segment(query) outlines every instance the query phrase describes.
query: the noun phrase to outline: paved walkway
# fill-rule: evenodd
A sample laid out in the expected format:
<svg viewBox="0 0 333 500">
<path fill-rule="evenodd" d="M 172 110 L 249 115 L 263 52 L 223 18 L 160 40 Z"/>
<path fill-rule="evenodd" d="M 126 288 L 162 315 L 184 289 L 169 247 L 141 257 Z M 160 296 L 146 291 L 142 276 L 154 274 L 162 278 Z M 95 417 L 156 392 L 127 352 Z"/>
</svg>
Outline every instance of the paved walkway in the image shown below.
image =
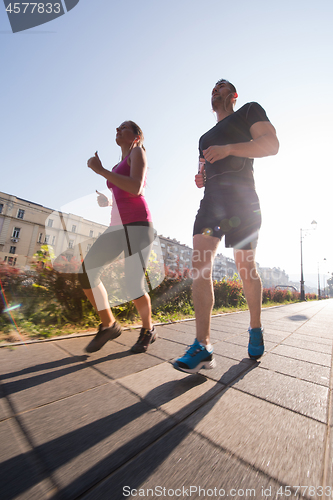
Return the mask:
<svg viewBox="0 0 333 500">
<path fill-rule="evenodd" d="M 35 343 L 0 350 L 0 500 L 21 499 L 43 500 L 48 499 L 118 500 L 124 498 L 275 498 L 333 498 L 332 451 L 332 375 L 333 299 L 325 301 L 293 304 L 263 310 L 267 351 L 258 364 L 247 358 L 247 331 L 249 316 L 248 311 L 212 317 L 212 341 L 216 354 L 217 368 L 194 376 L 175 371 L 169 362 L 184 352 L 186 346 L 194 341 L 194 320 L 157 327 L 159 338 L 147 354 L 131 355 L 129 348 L 137 338 L 137 331 L 125 331 L 119 339 L 109 343 L 98 353 L 87 356 L 82 353 L 90 338 L 82 337 Z"/>
</svg>

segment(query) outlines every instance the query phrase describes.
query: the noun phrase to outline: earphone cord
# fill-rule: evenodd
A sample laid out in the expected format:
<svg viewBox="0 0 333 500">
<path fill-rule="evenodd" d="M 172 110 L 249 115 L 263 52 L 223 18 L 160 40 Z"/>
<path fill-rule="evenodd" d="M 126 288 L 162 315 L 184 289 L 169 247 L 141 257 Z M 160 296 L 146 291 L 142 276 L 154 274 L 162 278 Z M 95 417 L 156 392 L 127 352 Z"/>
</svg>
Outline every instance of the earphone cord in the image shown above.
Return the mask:
<svg viewBox="0 0 333 500">
<path fill-rule="evenodd" d="M 206 179 L 209 180 L 217 176 L 224 175 L 229 173 L 238 172 L 242 171 L 245 167 L 246 163 L 246 158 L 244 158 L 242 166 L 239 169 L 235 170 L 228 171 L 216 174 L 210 177 L 207 177 L 206 175 Z"/>
</svg>

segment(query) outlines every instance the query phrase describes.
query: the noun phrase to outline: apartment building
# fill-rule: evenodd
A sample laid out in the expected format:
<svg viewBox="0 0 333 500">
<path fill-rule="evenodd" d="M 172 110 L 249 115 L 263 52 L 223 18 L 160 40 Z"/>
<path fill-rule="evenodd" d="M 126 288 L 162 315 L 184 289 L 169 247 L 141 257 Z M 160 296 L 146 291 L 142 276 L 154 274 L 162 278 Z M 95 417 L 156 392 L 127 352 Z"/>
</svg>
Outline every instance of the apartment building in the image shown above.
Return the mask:
<svg viewBox="0 0 333 500">
<path fill-rule="evenodd" d="M 46 243 L 55 256 L 64 255 L 69 261 L 73 256 L 78 260 L 83 259 L 94 242 L 108 227 L 72 214 L 59 212 L 30 201 L 19 198 L 13 195 L 0 192 L 0 260 L 6 261 L 10 265 L 29 270 L 34 255 Z M 154 241 L 153 248 L 158 262 L 167 266 L 169 270 L 181 274 L 186 269 L 191 269 L 193 249 L 175 239 L 161 235 Z M 234 260 L 219 254 L 215 258 L 213 270 L 213 279 L 219 281 L 226 277 L 230 278 L 237 272 Z"/>
<path fill-rule="evenodd" d="M 214 281 L 222 281 L 222 279 L 226 277 L 227 279 L 233 278 L 234 275 L 237 274 L 237 270 L 236 265 L 233 259 L 227 257 L 222 254 L 217 254 L 214 260 L 212 276 Z"/>
<path fill-rule="evenodd" d="M 191 269 L 192 263 L 192 256 L 193 250 L 189 247 L 179 242 L 178 240 L 169 238 L 159 234 L 159 239 L 161 251 L 160 259 L 163 259 L 164 263 L 169 269 L 170 271 L 177 272 L 181 275 L 185 269 Z"/>
<path fill-rule="evenodd" d="M 164 263 L 171 271 L 181 273 L 186 269 L 192 269 L 192 261 L 193 249 L 181 243 L 177 240 L 159 235 L 161 251 L 161 263 L 163 258 Z M 214 261 L 213 270 L 213 280 L 220 281 L 225 277 L 232 278 L 237 271 L 234 260 L 227 257 L 221 254 L 217 254 Z"/>
<path fill-rule="evenodd" d="M 280 285 L 286 286 L 290 285 L 289 278 L 285 271 L 275 267 L 273 268 L 263 267 L 258 269 L 260 276 L 262 281 L 263 287 L 267 288 L 274 287 Z"/>
<path fill-rule="evenodd" d="M 22 199 L 12 195 L 0 192 L 0 259 L 12 266 L 29 269 L 34 255 L 43 245 L 47 244 L 56 256 L 63 254 L 70 260 L 73 256 L 79 260 L 84 257 L 98 236 L 106 230 L 107 226 L 90 221 L 76 215 L 59 212 L 30 201 Z"/>
</svg>

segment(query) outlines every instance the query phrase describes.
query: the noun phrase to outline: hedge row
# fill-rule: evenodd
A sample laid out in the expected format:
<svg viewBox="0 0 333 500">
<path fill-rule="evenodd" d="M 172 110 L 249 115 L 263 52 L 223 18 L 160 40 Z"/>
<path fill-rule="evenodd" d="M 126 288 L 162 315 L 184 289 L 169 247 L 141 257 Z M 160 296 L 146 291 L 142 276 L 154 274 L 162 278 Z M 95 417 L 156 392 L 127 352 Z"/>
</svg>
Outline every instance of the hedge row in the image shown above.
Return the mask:
<svg viewBox="0 0 333 500">
<path fill-rule="evenodd" d="M 84 294 L 77 277 L 78 263 L 72 262 L 64 262 L 61 273 L 45 262 L 41 261 L 35 264 L 33 272 L 23 272 L 0 261 L 1 296 L 0 305 L 0 328 L 11 321 L 9 314 L 6 310 L 7 306 L 16 307 L 15 312 L 19 318 L 30 321 L 35 324 L 56 325 L 60 326 L 66 323 L 92 325 L 96 324 L 97 316 Z M 192 281 L 187 270 L 182 276 L 169 273 L 164 279 L 161 284 L 150 292 L 153 314 L 167 315 L 181 312 L 185 314 L 193 312 L 192 289 Z M 219 282 L 214 282 L 215 308 L 228 307 L 238 307 L 243 305 L 245 301 L 241 282 L 235 276 L 233 280 L 225 279 Z M 263 303 L 272 302 L 281 303 L 300 300 L 300 293 L 287 290 L 275 290 L 271 288 L 263 290 Z M 120 318 L 129 320 L 135 318 L 135 309 L 132 302 L 113 308 L 115 315 Z M 310 299 L 315 299 L 316 295 L 306 295 Z"/>
</svg>

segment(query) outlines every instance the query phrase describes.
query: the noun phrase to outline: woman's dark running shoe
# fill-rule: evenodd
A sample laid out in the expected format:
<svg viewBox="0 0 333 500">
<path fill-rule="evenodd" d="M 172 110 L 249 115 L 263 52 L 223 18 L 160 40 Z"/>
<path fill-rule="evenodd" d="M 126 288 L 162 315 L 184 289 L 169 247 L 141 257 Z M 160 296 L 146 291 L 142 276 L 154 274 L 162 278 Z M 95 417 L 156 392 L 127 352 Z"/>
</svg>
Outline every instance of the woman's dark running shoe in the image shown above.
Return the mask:
<svg viewBox="0 0 333 500">
<path fill-rule="evenodd" d="M 100 324 L 98 332 L 91 342 L 86 346 L 85 351 L 89 353 L 95 352 L 99 350 L 104 346 L 107 341 L 115 339 L 121 335 L 122 331 L 120 324 L 116 320 L 113 325 L 107 328 L 102 330 L 102 324 Z"/>
<path fill-rule="evenodd" d="M 146 328 L 141 328 L 140 334 L 138 339 L 135 345 L 131 348 L 131 352 L 137 353 L 141 353 L 146 352 L 150 344 L 154 342 L 157 338 L 157 332 L 156 334 L 155 329 L 153 326 L 152 330 L 144 329 Z"/>
</svg>

